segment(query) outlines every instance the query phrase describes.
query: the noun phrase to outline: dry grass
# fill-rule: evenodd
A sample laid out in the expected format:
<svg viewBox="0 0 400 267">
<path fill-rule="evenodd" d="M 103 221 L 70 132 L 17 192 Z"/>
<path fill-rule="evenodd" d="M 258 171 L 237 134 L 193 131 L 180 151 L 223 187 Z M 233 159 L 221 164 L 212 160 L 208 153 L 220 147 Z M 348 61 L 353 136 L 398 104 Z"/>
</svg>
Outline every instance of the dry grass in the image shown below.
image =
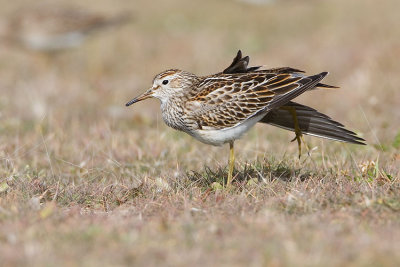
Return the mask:
<svg viewBox="0 0 400 267">
<path fill-rule="evenodd" d="M 189 265 L 355 266 L 394 266 L 400 264 L 400 168 L 400 77 L 399 50 L 400 34 L 397 1 L 276 1 L 270 5 L 254 6 L 236 1 L 203 1 L 200 7 L 189 1 L 135 1 L 101 1 L 81 3 L 85 8 L 112 15 L 120 10 L 133 10 L 136 19 L 128 25 L 92 36 L 83 46 L 50 57 L 1 44 L 0 55 L 0 206 L 0 261 L 4 266 L 25 265 L 41 266 L 70 265 Z M 258 125 L 237 143 L 236 183 L 233 191 L 216 190 L 214 182 L 221 182 L 226 176 L 228 148 L 206 146 L 181 133 L 168 129 L 161 121 L 157 101 L 149 101 L 126 110 L 123 104 L 148 87 L 154 74 L 170 67 L 177 67 L 200 74 L 217 72 L 226 66 L 239 48 L 251 57 L 253 64 L 266 64 L 271 67 L 290 65 L 314 73 L 327 70 L 331 72 L 326 83 L 342 86 L 338 91 L 315 91 L 301 97 L 299 101 L 310 105 L 359 131 L 370 145 L 362 147 L 306 138 L 312 152 L 298 160 L 296 143 L 288 143 L 293 134 L 271 127 Z M 2 1 L 2 19 L 26 3 L 22 1 Z"/>
</svg>

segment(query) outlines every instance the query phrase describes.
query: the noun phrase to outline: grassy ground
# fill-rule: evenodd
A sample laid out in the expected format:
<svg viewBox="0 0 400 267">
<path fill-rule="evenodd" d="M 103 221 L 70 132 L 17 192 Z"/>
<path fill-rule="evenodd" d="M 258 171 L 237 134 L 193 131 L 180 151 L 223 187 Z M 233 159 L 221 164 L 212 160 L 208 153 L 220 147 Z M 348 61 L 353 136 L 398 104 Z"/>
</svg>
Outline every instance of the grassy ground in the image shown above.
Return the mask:
<svg viewBox="0 0 400 267">
<path fill-rule="evenodd" d="M 3 266 L 24 265 L 40 266 L 71 265 L 187 265 L 356 266 L 394 266 L 400 264 L 400 102 L 399 83 L 400 32 L 397 0 L 377 1 L 280 1 L 258 6 L 236 1 L 204 1 L 198 6 L 192 1 L 102 1 L 85 1 L 84 8 L 107 14 L 115 14 L 122 10 L 132 10 L 136 18 L 126 26 L 96 34 L 79 48 L 54 55 L 39 54 L 1 43 L 0 56 L 0 261 Z M 168 68 L 177 67 L 199 74 L 219 72 L 228 65 L 238 49 L 251 56 L 252 64 L 273 67 L 289 65 L 312 73 L 331 71 L 325 82 L 342 87 L 334 91 L 314 91 L 299 98 L 299 102 L 312 106 L 360 133 L 370 145 L 363 147 L 305 137 L 312 153 L 297 160 L 297 144 L 289 142 L 293 134 L 266 125 L 258 125 L 236 144 L 236 164 L 234 189 L 230 191 L 215 190 L 212 184 L 226 177 L 228 148 L 206 146 L 165 126 L 161 120 L 158 102 L 153 99 L 127 109 L 124 104 L 149 86 L 154 75 Z M 28 4 L 23 1 L 2 1 L 1 17 L 5 19 L 17 8 Z"/>
</svg>

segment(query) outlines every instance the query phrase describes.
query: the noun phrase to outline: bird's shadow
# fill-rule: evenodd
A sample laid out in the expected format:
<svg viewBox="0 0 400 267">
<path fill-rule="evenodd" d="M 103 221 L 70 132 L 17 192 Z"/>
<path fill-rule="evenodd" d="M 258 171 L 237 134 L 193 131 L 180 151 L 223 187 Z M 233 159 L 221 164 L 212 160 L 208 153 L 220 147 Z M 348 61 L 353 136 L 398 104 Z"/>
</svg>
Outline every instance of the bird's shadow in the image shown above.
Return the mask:
<svg viewBox="0 0 400 267">
<path fill-rule="evenodd" d="M 270 182 L 275 180 L 279 180 L 284 182 L 299 181 L 297 180 L 304 181 L 311 176 L 310 172 L 300 168 L 294 168 L 283 162 L 277 164 L 266 162 L 257 162 L 253 163 L 245 163 L 241 169 L 235 168 L 233 174 L 233 183 L 245 184 L 251 180 L 256 179 L 259 181 Z M 197 184 L 202 187 L 210 187 L 213 183 L 226 184 L 228 173 L 228 167 L 226 166 L 215 169 L 206 166 L 203 171 L 192 171 L 185 174 L 188 180 Z"/>
</svg>

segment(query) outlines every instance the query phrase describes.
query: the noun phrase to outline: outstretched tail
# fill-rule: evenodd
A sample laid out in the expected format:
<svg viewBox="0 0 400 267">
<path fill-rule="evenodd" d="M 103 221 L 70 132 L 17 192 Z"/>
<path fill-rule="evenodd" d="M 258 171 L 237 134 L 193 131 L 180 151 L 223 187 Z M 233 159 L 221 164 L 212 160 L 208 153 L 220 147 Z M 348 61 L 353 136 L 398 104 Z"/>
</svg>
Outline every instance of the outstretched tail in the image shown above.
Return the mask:
<svg viewBox="0 0 400 267">
<path fill-rule="evenodd" d="M 262 119 L 259 122 L 270 124 L 278 127 L 292 131 L 295 131 L 295 117 L 297 118 L 298 126 L 303 134 L 329 139 L 344 142 L 362 145 L 365 145 L 365 140 L 357 136 L 355 133 L 344 128 L 342 124 L 333 120 L 329 117 L 312 108 L 290 101 L 282 107 L 272 110 Z"/>
</svg>

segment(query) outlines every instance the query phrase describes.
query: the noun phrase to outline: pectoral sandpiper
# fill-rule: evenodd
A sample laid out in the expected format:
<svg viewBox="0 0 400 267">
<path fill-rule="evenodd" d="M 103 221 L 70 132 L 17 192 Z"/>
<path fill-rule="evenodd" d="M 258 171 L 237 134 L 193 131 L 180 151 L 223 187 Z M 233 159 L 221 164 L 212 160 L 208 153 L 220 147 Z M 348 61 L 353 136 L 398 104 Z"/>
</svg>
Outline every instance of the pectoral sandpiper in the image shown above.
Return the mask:
<svg viewBox="0 0 400 267">
<path fill-rule="evenodd" d="M 231 65 L 222 72 L 212 75 L 200 77 L 188 72 L 176 69 L 167 70 L 155 76 L 152 87 L 141 95 L 126 103 L 126 107 L 150 97 L 158 98 L 161 102 L 161 109 L 164 122 L 170 127 L 187 133 L 203 143 L 218 146 L 226 143 L 230 145 L 229 167 L 227 185 L 231 184 L 234 165 L 234 141 L 240 137 L 258 122 L 274 125 L 295 132 L 301 154 L 301 144 L 300 137 L 305 134 L 345 142 L 363 145 L 364 140 L 351 131 L 345 129 L 343 125 L 331 119 L 327 116 L 309 107 L 290 101 L 303 93 L 317 87 L 336 88 L 319 82 L 329 73 L 325 72 L 310 76 L 304 75 L 302 71 L 288 67 L 263 70 L 258 67 L 248 67 L 249 57 L 243 57 L 240 50 Z"/>
</svg>

